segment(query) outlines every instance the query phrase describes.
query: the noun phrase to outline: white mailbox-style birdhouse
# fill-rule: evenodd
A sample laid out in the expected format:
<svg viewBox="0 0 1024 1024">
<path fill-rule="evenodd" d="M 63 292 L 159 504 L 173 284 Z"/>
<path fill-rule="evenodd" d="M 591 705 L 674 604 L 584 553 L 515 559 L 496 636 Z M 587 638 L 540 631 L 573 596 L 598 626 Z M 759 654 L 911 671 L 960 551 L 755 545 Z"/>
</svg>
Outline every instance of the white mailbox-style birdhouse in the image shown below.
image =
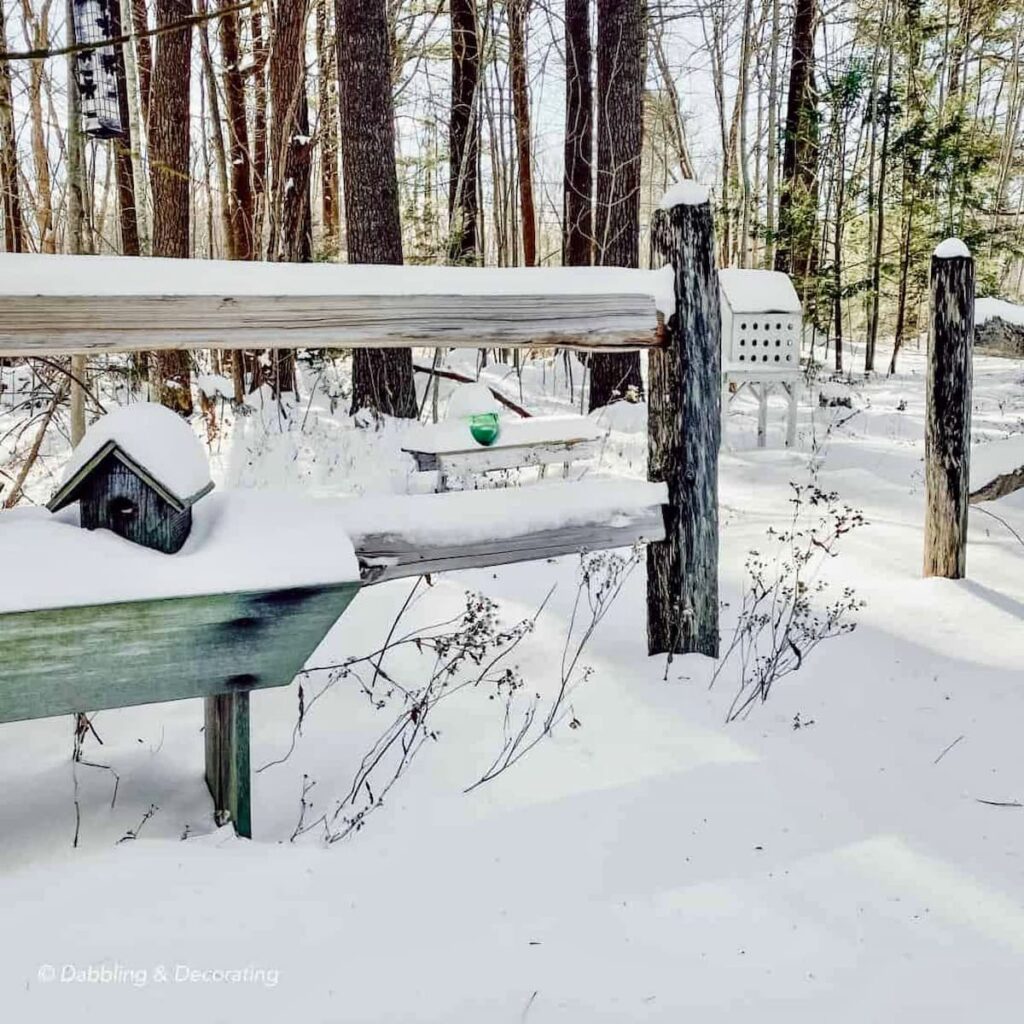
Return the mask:
<svg viewBox="0 0 1024 1024">
<path fill-rule="evenodd" d="M 735 377 L 744 376 L 756 379 L 799 376 L 800 371 L 800 344 L 802 328 L 802 310 L 799 298 L 790 278 L 783 272 L 745 269 L 722 269 L 719 274 L 722 321 L 722 372 Z"/>
<path fill-rule="evenodd" d="M 797 413 L 797 395 L 801 379 L 800 352 L 802 333 L 802 306 L 791 279 L 783 272 L 747 269 L 724 269 L 719 272 L 722 327 L 723 433 L 730 399 L 742 389 L 747 388 L 758 397 L 758 445 L 766 445 L 769 395 L 777 388 L 784 392 L 787 400 L 786 444 L 791 447 L 796 441 Z"/>
<path fill-rule="evenodd" d="M 66 470 L 64 481 L 47 506 L 54 512 L 78 501 L 80 526 L 87 529 L 106 528 L 135 543 L 169 554 L 179 551 L 187 539 L 192 527 L 192 506 L 213 488 L 205 451 L 189 425 L 172 411 L 154 403 L 137 403 L 114 410 L 95 422 L 79 443 Z"/>
</svg>

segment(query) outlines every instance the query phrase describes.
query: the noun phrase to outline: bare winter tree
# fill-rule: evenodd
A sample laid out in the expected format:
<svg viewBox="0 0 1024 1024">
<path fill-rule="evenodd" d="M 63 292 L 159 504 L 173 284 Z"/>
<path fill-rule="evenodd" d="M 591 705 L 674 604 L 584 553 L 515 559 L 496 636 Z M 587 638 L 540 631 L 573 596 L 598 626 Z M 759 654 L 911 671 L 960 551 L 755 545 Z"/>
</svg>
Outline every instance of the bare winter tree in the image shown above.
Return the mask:
<svg viewBox="0 0 1024 1024">
<path fill-rule="evenodd" d="M 476 0 L 450 0 L 452 62 L 451 77 L 451 107 L 449 127 L 449 260 L 454 263 L 474 263 L 478 261 L 478 223 L 479 219 L 478 178 L 480 127 L 477 98 L 480 75 L 480 43 Z"/>
<path fill-rule="evenodd" d="M 531 0 L 509 0 L 508 10 L 509 30 L 510 71 L 519 177 L 524 265 L 535 266 L 537 262 L 536 213 L 534 201 L 531 147 L 530 106 L 527 49 L 527 34 Z"/>
<path fill-rule="evenodd" d="M 318 132 L 320 143 L 321 210 L 323 230 L 323 252 L 334 258 L 338 257 L 340 220 L 339 200 L 339 173 L 336 53 L 328 0 L 316 0 L 316 48 L 318 64 Z"/>
<path fill-rule="evenodd" d="M 403 260 L 391 73 L 392 64 L 386 0 L 336 0 L 336 23 L 340 96 L 339 109 L 348 262 L 367 264 L 401 264 Z M 366 407 L 380 414 L 411 418 L 417 416 L 411 349 L 357 349 L 353 355 L 353 413 Z"/>
<path fill-rule="evenodd" d="M 308 262 L 312 260 L 311 175 L 311 145 L 305 64 L 305 36 L 310 0 L 279 0 L 274 9 L 269 65 L 271 107 L 270 160 L 271 191 L 269 258 L 291 262 Z"/>
<path fill-rule="evenodd" d="M 117 186 L 121 251 L 124 255 L 135 256 L 141 255 L 133 161 L 133 142 L 132 121 L 128 93 L 125 56 L 123 47 L 115 47 L 119 113 L 123 134 L 112 141 L 112 148 Z M 122 35 L 123 18 L 120 0 L 115 0 L 110 4 L 111 34 L 116 37 Z"/>
<path fill-rule="evenodd" d="M 639 267 L 639 217 L 644 91 L 646 68 L 647 20 L 645 0 L 597 0 L 597 135 L 598 139 L 597 196 L 595 215 L 595 262 L 604 266 Z M 590 410 L 596 409 L 643 387 L 639 353 L 594 353 L 590 360 Z"/>
<path fill-rule="evenodd" d="M 311 262 L 313 255 L 311 189 L 312 153 L 306 77 L 305 50 L 306 26 L 310 7 L 309 0 L 280 0 L 274 7 L 269 64 L 271 111 L 270 144 L 270 175 L 271 185 L 269 259 L 287 262 Z M 272 357 L 271 383 L 276 393 L 294 392 L 296 386 L 294 353 L 290 350 L 274 350 Z"/>
<path fill-rule="evenodd" d="M 23 252 L 25 239 L 18 174 L 18 159 L 11 84 L 10 63 L 0 60 L 0 198 L 2 202 L 4 218 L 4 230 L 3 234 L 5 250 L 9 252 Z M 7 50 L 7 37 L 5 21 L 4 5 L 0 1 L 0 49 Z"/>
<path fill-rule="evenodd" d="M 231 182 L 231 209 L 230 254 L 232 259 L 249 260 L 254 258 L 256 250 L 255 232 L 255 211 L 252 181 L 252 157 L 250 151 L 244 77 L 242 73 L 239 34 L 239 15 L 232 0 L 217 0 L 221 13 L 219 19 L 219 34 L 223 71 L 223 83 L 228 129 Z"/>
<path fill-rule="evenodd" d="M 812 288 L 811 278 L 817 262 L 816 224 L 817 220 L 818 122 L 814 81 L 814 45 L 817 17 L 817 0 L 797 0 L 792 39 L 792 52 L 785 124 L 782 178 L 779 200 L 778 241 L 775 258 L 775 268 L 793 275 L 805 304 Z"/>
<path fill-rule="evenodd" d="M 593 117 L 592 52 L 590 32 L 590 0 L 565 0 L 565 45 L 566 77 L 563 204 L 563 265 L 586 266 L 591 265 L 593 252 Z"/>
<path fill-rule="evenodd" d="M 153 256 L 184 258 L 190 257 L 190 130 L 191 24 L 163 32 L 156 37 L 150 110 L 150 145 L 149 162 L 154 211 L 153 232 Z M 184 415 L 192 415 L 190 360 L 187 352 L 162 351 L 154 354 L 151 370 L 154 385 L 160 402 Z M 179 24 L 192 13 L 192 0 L 156 0 L 155 11 L 157 29 Z"/>
</svg>

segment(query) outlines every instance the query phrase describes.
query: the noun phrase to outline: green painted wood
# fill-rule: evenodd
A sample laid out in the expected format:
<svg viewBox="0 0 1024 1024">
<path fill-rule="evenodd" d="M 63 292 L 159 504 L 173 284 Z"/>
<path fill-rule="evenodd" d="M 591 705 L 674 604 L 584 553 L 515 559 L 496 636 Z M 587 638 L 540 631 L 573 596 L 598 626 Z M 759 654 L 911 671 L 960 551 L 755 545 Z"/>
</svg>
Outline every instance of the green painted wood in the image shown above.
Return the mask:
<svg viewBox="0 0 1024 1024">
<path fill-rule="evenodd" d="M 0 615 L 0 723 L 88 711 L 237 692 L 289 684 L 359 590 L 357 581 L 335 585 L 44 610 Z"/>
<path fill-rule="evenodd" d="M 205 739 L 206 781 L 213 799 L 215 820 L 219 827 L 231 821 L 238 836 L 251 839 L 250 708 L 248 692 L 216 695 L 205 699 Z"/>
</svg>

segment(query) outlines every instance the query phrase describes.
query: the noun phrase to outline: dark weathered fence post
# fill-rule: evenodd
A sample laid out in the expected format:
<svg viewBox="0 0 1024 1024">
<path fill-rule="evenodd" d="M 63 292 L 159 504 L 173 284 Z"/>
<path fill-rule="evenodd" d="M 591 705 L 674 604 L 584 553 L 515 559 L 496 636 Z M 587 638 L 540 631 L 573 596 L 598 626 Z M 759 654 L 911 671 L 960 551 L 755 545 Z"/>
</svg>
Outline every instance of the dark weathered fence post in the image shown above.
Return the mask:
<svg viewBox="0 0 1024 1024">
<path fill-rule="evenodd" d="M 931 262 L 931 315 L 927 373 L 927 399 L 925 445 L 926 474 L 926 507 L 924 575 L 960 578 L 965 575 L 968 514 L 975 286 L 975 264 L 964 243 L 949 239 L 936 249 Z"/>
<path fill-rule="evenodd" d="M 675 313 L 668 319 L 667 346 L 649 354 L 649 480 L 667 482 L 669 494 L 665 540 L 648 546 L 648 648 L 650 654 L 699 652 L 717 658 L 719 649 L 718 532 L 718 456 L 721 434 L 721 318 L 712 211 L 705 189 L 690 181 L 670 191 L 652 222 L 652 250 L 656 258 L 670 262 L 674 271 Z"/>
<path fill-rule="evenodd" d="M 239 836 L 252 839 L 251 803 L 250 744 L 249 740 L 250 720 L 249 692 L 239 692 L 220 694 L 205 698 L 205 743 L 206 781 L 214 803 L 215 820 L 219 827 L 230 821 Z"/>
</svg>

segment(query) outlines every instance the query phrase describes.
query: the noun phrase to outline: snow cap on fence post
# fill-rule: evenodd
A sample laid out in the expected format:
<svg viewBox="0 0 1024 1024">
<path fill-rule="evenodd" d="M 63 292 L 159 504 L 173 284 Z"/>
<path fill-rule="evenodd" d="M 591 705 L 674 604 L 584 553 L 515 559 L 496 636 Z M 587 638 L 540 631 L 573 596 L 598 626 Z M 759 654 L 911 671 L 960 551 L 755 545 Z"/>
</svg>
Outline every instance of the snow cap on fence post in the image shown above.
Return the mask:
<svg viewBox="0 0 1024 1024">
<path fill-rule="evenodd" d="M 968 516 L 972 387 L 972 352 L 974 339 L 975 263 L 966 245 L 959 239 L 946 239 L 935 248 L 930 271 L 931 306 L 926 389 L 925 477 L 926 481 L 926 503 L 924 575 L 961 579 L 965 575 Z"/>
<path fill-rule="evenodd" d="M 941 259 L 964 258 L 970 258 L 971 254 L 969 249 L 966 244 L 960 238 L 952 237 L 944 240 L 937 245 L 933 254 L 935 258 Z"/>
<path fill-rule="evenodd" d="M 675 312 L 668 318 L 665 347 L 649 353 L 649 480 L 668 484 L 669 503 L 665 510 L 666 539 L 648 546 L 648 653 L 698 653 L 718 657 L 718 496 L 717 463 L 721 429 L 721 320 L 713 219 L 708 190 L 694 181 L 684 181 L 667 190 L 653 218 L 651 230 L 652 262 L 669 261 L 674 273 Z"/>
</svg>

